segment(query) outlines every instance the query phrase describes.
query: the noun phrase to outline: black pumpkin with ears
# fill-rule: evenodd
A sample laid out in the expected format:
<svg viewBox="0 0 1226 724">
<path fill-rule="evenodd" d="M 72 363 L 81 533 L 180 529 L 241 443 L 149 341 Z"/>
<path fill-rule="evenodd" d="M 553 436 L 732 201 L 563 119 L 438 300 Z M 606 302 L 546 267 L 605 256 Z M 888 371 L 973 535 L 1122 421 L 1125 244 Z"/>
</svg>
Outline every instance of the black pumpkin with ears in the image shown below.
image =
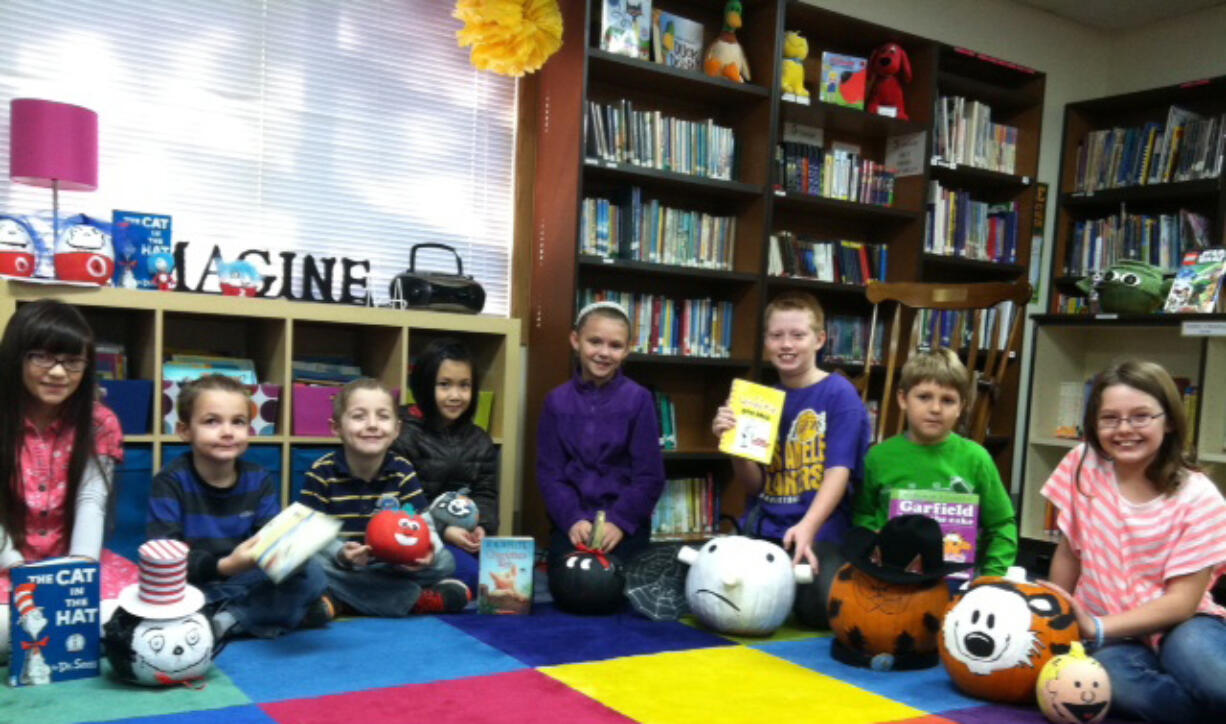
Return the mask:
<svg viewBox="0 0 1226 724">
<path fill-rule="evenodd" d="M 621 609 L 625 602 L 625 575 L 623 566 L 617 557 L 595 550 L 583 547 L 553 561 L 548 572 L 549 589 L 558 608 L 571 613 L 589 615 L 603 615 L 613 613 Z"/>
</svg>

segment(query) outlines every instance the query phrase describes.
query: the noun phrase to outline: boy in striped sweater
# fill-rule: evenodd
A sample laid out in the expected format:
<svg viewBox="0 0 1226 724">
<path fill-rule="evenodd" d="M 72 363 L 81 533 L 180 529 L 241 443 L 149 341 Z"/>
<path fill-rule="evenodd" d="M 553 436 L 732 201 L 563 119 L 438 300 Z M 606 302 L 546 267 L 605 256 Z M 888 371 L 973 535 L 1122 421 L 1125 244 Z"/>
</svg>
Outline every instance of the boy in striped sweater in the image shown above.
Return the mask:
<svg viewBox="0 0 1226 724">
<path fill-rule="evenodd" d="M 334 400 L 331 429 L 341 440 L 343 449 L 321 456 L 307 473 L 300 499 L 303 504 L 339 518 L 344 523 L 338 539 L 317 556 L 328 578 L 329 598 L 337 609 L 378 617 L 399 617 L 414 613 L 452 613 L 462 611 L 472 597 L 467 585 L 449 577 L 455 570 L 454 556 L 442 546 L 420 563 L 412 566 L 377 562 L 371 557 L 371 547 L 363 542 L 367 523 L 378 512 L 410 504 L 419 511 L 427 510 L 428 502 L 409 460 L 388 451 L 398 435 L 400 425 L 393 396 L 379 381 L 365 377 L 346 384 Z"/>
<path fill-rule="evenodd" d="M 179 396 L 177 432 L 192 449 L 170 463 L 153 478 L 147 530 L 149 539 L 170 538 L 185 541 L 191 548 L 188 558 L 188 581 L 204 591 L 216 635 L 221 638 L 242 633 L 269 638 L 299 627 L 325 625 L 333 616 L 327 602 L 322 596 L 327 581 L 318 562 L 311 561 L 279 584 L 273 583 L 256 564 L 251 552 L 259 529 L 279 512 L 279 486 L 273 474 L 241 458 L 248 446 L 250 401 L 247 390 L 238 380 L 219 375 L 208 375 L 185 385 Z"/>
</svg>

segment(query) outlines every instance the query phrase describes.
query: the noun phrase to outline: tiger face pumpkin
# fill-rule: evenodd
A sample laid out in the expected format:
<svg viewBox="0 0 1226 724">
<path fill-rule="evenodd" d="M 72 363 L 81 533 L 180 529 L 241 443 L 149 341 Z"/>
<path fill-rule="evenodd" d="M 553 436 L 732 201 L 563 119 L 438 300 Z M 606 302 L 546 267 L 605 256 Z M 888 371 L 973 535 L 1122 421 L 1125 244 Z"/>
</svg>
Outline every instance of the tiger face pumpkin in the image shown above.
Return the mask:
<svg viewBox="0 0 1226 724">
<path fill-rule="evenodd" d="M 1036 680 L 1043 666 L 1054 656 L 1068 653 L 1073 642 L 1080 640 L 1081 635 L 1069 600 L 1051 589 L 1026 580 L 1023 569 L 1013 567 L 1005 577 L 985 576 L 976 579 L 954 599 L 944 618 L 939 643 L 941 660 L 957 687 L 971 696 L 1002 703 L 1026 703 L 1034 701 Z"/>
<path fill-rule="evenodd" d="M 927 668 L 937 664 L 937 635 L 940 629 L 942 616 L 950 601 L 949 588 L 943 579 L 921 584 L 900 584 L 883 581 L 855 568 L 852 564 L 845 564 L 838 572 L 831 587 L 827 609 L 830 626 L 839 644 L 834 651 L 835 657 L 848 663 L 870 667 L 879 670 Z"/>
</svg>

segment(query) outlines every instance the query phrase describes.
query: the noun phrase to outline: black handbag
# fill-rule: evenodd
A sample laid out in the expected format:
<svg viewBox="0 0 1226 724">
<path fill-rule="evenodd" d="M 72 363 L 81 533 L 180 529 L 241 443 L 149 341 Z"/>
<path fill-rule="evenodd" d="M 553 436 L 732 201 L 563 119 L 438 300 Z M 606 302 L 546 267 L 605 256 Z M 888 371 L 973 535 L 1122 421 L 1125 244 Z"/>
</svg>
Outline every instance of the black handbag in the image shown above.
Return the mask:
<svg viewBox="0 0 1226 724">
<path fill-rule="evenodd" d="M 392 301 L 409 308 L 478 314 L 484 307 L 485 293 L 481 285 L 470 276 L 464 275 L 461 258 L 452 246 L 440 243 L 418 243 L 411 248 L 409 269 L 394 278 L 390 283 L 389 294 Z M 457 270 L 455 274 L 430 271 L 416 272 L 415 267 L 416 255 L 419 249 L 429 248 L 450 251 L 456 258 Z"/>
</svg>

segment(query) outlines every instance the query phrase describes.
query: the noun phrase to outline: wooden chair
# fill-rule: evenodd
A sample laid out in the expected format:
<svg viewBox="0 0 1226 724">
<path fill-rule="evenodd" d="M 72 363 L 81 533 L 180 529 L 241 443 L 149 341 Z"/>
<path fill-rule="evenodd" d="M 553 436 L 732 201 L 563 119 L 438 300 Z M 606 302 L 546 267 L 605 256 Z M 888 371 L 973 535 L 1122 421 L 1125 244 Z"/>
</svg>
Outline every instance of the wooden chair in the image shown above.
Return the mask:
<svg viewBox="0 0 1226 724">
<path fill-rule="evenodd" d="M 965 362 L 972 375 L 971 397 L 966 406 L 963 434 L 981 444 L 986 442 L 991 411 L 1011 357 L 1018 347 L 1027 303 L 1031 297 L 1031 286 L 1025 281 L 962 284 L 870 281 L 866 288 L 866 296 L 873 306 L 865 371 L 857 383 L 864 401 L 868 399 L 872 364 L 880 361 L 873 359 L 879 307 L 886 302 L 895 302 L 892 323 L 889 328 L 885 380 L 875 438 L 884 440 L 888 408 L 895 404 L 894 380 L 900 365 L 899 348 L 904 306 L 913 312 L 906 357 L 920 345 L 922 310 L 963 310 L 970 314 L 965 323 L 972 332 L 966 351 Z M 992 329 L 985 331 L 989 312 L 1005 302 L 1013 302 L 1010 314 L 998 313 Z M 903 415 L 897 414 L 896 434 L 903 429 Z M 950 345 L 961 353 L 962 339 Z M 978 369 L 979 354 L 986 355 L 982 369 Z M 933 346 L 939 345 L 940 340 L 933 340 Z"/>
</svg>

